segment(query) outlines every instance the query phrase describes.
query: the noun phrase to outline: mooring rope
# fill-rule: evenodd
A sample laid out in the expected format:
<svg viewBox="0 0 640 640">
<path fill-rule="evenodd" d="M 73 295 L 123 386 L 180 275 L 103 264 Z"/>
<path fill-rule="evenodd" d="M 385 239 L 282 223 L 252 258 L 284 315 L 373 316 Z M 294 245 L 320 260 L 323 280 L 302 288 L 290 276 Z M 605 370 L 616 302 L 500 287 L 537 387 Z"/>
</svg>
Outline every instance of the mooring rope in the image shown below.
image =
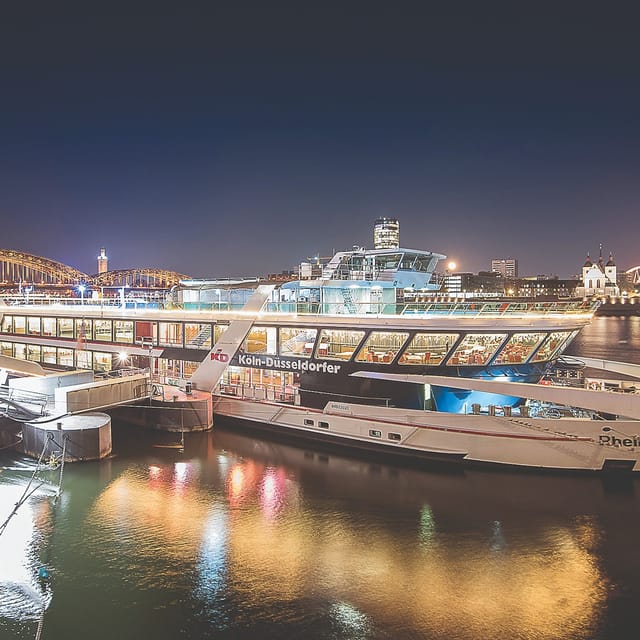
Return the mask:
<svg viewBox="0 0 640 640">
<path fill-rule="evenodd" d="M 16 502 L 12 511 L 0 527 L 0 537 L 4 532 L 9 522 L 18 511 L 18 510 L 41 485 L 45 482 L 44 480 L 36 487 L 31 491 L 29 491 L 32 484 L 38 472 L 39 472 L 41 463 L 48 446 L 51 436 L 45 439 L 43 448 L 33 473 L 20 499 Z"/>
<path fill-rule="evenodd" d="M 65 462 L 66 446 L 68 438 L 68 434 L 63 434 L 63 444 L 61 458 L 61 462 L 59 478 L 58 486 L 54 500 L 54 505 L 55 505 L 61 493 Z"/>
<path fill-rule="evenodd" d="M 43 607 L 40 617 L 38 621 L 38 626 L 36 631 L 35 640 L 39 640 L 40 639 L 43 626 L 46 609 Z"/>
<path fill-rule="evenodd" d="M 55 529 L 55 517 L 57 512 L 56 507 L 58 499 L 62 492 L 62 485 L 64 473 L 67 441 L 69 440 L 68 434 L 63 434 L 62 441 L 62 448 L 60 470 L 58 484 L 55 496 L 53 502 L 52 525 L 51 536 L 53 536 Z M 39 640 L 41 635 L 44 624 L 44 620 L 46 612 L 44 605 L 38 622 L 38 626 L 36 631 L 35 640 Z M 46 560 L 39 570 L 39 577 L 43 580 L 49 581 L 49 572 L 47 568 L 48 561 Z M 50 435 L 52 440 L 59 448 L 59 445 L 53 438 L 51 433 Z M 49 546 L 49 552 L 45 555 L 50 556 L 51 540 Z"/>
</svg>

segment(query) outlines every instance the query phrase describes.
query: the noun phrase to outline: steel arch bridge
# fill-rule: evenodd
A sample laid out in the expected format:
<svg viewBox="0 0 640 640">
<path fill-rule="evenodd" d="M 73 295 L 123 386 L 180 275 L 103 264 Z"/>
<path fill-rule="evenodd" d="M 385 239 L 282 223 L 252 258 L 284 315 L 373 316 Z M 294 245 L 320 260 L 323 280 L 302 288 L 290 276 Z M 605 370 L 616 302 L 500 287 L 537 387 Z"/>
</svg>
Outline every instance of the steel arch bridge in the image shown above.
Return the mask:
<svg viewBox="0 0 640 640">
<path fill-rule="evenodd" d="M 167 289 L 178 284 L 180 280 L 189 279 L 189 276 L 171 271 L 159 269 L 128 269 L 126 270 L 115 270 L 92 276 L 87 278 L 87 283 L 96 286 L 136 287 L 157 288 Z"/>
<path fill-rule="evenodd" d="M 189 279 L 189 276 L 164 269 L 141 268 L 121 270 L 115 270 L 95 275 L 89 275 L 67 265 L 53 260 L 14 250 L 0 249 L 0 284 L 15 284 L 20 283 L 76 285 L 82 283 L 92 286 L 137 287 L 158 288 L 167 289 L 184 279 Z"/>
<path fill-rule="evenodd" d="M 0 249 L 0 282 L 7 283 L 30 282 L 52 284 L 62 283 L 67 284 L 76 284 L 86 280 L 87 275 L 78 270 L 56 261 L 22 252 L 11 250 Z"/>
<path fill-rule="evenodd" d="M 632 276 L 632 281 L 634 285 L 636 285 L 640 284 L 640 265 L 627 270 L 625 273 L 628 275 Z"/>
</svg>

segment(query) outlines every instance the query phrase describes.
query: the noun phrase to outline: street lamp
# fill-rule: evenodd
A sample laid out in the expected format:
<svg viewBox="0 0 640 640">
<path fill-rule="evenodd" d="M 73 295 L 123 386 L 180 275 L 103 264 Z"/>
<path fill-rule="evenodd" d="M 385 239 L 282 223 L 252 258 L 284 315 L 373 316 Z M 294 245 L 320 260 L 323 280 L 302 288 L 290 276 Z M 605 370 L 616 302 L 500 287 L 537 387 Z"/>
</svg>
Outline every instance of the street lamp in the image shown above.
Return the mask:
<svg viewBox="0 0 640 640">
<path fill-rule="evenodd" d="M 80 290 L 81 298 L 81 305 L 85 304 L 84 303 L 84 293 L 86 289 L 86 285 L 84 284 L 80 284 L 78 287 L 79 292 Z"/>
</svg>

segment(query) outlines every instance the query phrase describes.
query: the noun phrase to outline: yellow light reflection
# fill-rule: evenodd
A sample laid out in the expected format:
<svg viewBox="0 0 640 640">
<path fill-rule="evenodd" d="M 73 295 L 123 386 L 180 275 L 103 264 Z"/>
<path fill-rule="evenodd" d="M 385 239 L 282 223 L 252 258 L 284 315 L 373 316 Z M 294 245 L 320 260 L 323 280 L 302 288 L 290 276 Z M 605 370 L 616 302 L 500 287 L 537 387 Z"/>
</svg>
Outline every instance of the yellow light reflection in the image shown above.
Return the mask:
<svg viewBox="0 0 640 640">
<path fill-rule="evenodd" d="M 400 538 L 389 520 L 351 516 L 342 510 L 311 508 L 300 496 L 299 483 L 282 469 L 250 462 L 232 464 L 217 494 L 193 481 L 177 491 L 170 473 L 150 467 L 148 479 L 132 473 L 122 475 L 100 495 L 90 525 L 111 531 L 115 541 L 131 540 L 131 552 L 155 562 L 163 558 L 177 571 L 195 571 L 202 575 L 200 597 L 213 597 L 228 581 L 236 592 L 260 603 L 314 598 L 320 592 L 345 605 L 335 610 L 336 620 L 350 628 L 365 629 L 370 620 L 403 628 L 422 628 L 425 637 L 479 638 L 494 637 L 498 628 L 505 637 L 532 637 L 543 639 L 586 637 L 606 605 L 607 583 L 595 554 L 599 535 L 596 523 L 586 519 L 559 527 L 532 525 L 527 531 L 514 531 L 501 521 L 487 522 L 484 537 L 442 530 L 436 508 L 427 504 L 415 512 L 416 530 Z"/>
</svg>

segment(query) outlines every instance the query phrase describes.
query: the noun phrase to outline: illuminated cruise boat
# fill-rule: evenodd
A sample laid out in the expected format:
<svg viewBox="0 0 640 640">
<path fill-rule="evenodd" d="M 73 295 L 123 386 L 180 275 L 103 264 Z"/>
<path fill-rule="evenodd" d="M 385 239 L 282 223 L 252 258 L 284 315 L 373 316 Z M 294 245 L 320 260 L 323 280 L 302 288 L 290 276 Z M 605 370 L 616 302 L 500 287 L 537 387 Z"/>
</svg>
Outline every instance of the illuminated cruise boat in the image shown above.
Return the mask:
<svg viewBox="0 0 640 640">
<path fill-rule="evenodd" d="M 32 304 L 13 304 L 0 307 L 0 353 L 53 366 L 91 369 L 108 373 L 123 366 L 149 366 L 154 380 L 213 393 L 215 415 L 284 434 L 402 455 L 553 469 L 638 469 L 639 431 L 636 420 L 607 422 L 607 429 L 589 413 L 573 414 L 568 421 L 536 416 L 536 394 L 551 391 L 537 384 L 593 314 L 594 308 L 584 301 L 542 302 L 495 300 L 440 301 L 432 277 L 441 254 L 399 248 L 371 250 L 358 248 L 336 254 L 320 272 L 279 286 L 257 286 L 257 282 L 184 281 L 159 305 L 140 298 L 92 299 Z"/>
</svg>

